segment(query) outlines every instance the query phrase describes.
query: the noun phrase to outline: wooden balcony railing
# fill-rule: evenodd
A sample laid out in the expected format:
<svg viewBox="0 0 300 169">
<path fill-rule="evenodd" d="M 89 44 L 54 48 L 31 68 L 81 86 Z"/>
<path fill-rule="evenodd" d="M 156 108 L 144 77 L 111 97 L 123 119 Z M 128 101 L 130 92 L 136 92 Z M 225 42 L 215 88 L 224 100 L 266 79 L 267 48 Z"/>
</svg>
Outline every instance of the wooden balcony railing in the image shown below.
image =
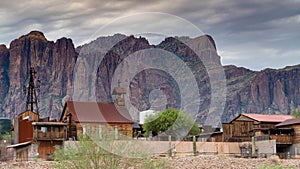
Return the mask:
<svg viewBox="0 0 300 169">
<path fill-rule="evenodd" d="M 261 141 L 266 140 L 270 140 L 270 136 L 268 135 L 264 135 L 260 136 L 256 136 L 254 137 L 255 139 L 255 141 Z"/>
<path fill-rule="evenodd" d="M 39 131 L 34 133 L 34 138 L 37 140 L 64 140 L 66 136 L 65 137 L 65 133 L 61 132 L 43 132 Z"/>
<path fill-rule="evenodd" d="M 270 139 L 272 140 L 276 140 L 276 144 L 292 144 L 292 136 L 290 135 L 284 134 L 280 134 L 282 135 L 270 135 Z"/>
<path fill-rule="evenodd" d="M 285 134 L 281 134 L 279 135 L 269 135 L 255 136 L 255 141 L 271 140 L 276 140 L 276 144 L 292 144 L 292 136 L 290 135 Z"/>
</svg>

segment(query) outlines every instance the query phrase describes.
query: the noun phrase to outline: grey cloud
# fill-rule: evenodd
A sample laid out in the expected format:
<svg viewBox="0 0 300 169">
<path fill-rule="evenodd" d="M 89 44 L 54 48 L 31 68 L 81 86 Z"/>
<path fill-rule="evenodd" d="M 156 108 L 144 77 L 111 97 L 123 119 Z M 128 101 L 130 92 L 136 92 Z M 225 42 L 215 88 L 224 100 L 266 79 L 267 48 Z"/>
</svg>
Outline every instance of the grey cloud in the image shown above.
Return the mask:
<svg viewBox="0 0 300 169">
<path fill-rule="evenodd" d="M 279 59 L 285 56 L 285 63 L 290 65 L 299 63 L 295 56 L 299 56 L 298 47 L 300 36 L 299 30 L 300 24 L 300 1 L 296 0 L 275 1 L 271 0 L 260 1 L 260 0 L 247 1 L 241 0 L 230 1 L 222 0 L 212 0 L 208 1 L 190 0 L 185 1 L 177 0 L 170 1 L 150 0 L 126 0 L 96 1 L 92 0 L 82 1 L 61 1 L 57 0 L 43 1 L 34 0 L 22 3 L 16 0 L 6 0 L 1 1 L 0 12 L 0 43 L 8 44 L 12 40 L 34 29 L 42 30 L 49 40 L 55 40 L 63 36 L 72 38 L 77 46 L 82 43 L 101 27 L 116 18 L 138 12 L 162 12 L 169 13 L 188 20 L 199 28 L 204 32 L 212 35 L 216 42 L 218 49 L 224 53 L 222 60 L 224 64 L 234 64 L 259 70 L 269 66 L 275 65 L 279 66 Z M 158 27 L 162 27 L 167 23 L 163 18 L 159 18 L 153 24 Z M 174 34 L 183 32 L 184 27 L 173 22 L 175 30 Z M 259 53 L 260 58 L 272 58 L 272 62 L 267 63 L 266 59 L 259 63 L 256 61 Z M 263 53 L 268 49 L 277 49 L 279 53 Z M 128 25 L 122 30 L 126 33 L 126 29 L 133 29 L 135 25 Z M 150 29 L 152 25 L 144 25 Z M 185 34 L 192 34 L 189 31 Z M 239 55 L 235 55 L 238 51 Z"/>
</svg>

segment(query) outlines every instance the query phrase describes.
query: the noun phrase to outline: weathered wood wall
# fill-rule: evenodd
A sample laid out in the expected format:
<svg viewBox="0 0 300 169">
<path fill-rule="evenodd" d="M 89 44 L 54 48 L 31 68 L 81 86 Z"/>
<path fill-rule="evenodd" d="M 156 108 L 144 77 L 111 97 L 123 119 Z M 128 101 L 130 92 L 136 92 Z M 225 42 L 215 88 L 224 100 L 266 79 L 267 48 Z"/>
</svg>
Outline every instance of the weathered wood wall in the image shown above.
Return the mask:
<svg viewBox="0 0 300 169">
<path fill-rule="evenodd" d="M 39 141 L 38 144 L 39 144 L 38 148 L 39 158 L 41 158 L 45 159 L 49 158 L 49 155 L 53 154 L 55 151 L 55 146 L 61 146 L 63 145 L 63 141 Z"/>
<path fill-rule="evenodd" d="M 133 129 L 133 124 L 129 123 L 108 123 L 104 124 L 100 123 L 76 123 L 77 134 L 78 133 L 83 133 L 83 126 L 85 126 L 87 134 L 88 133 L 99 134 L 99 129 L 101 126 L 103 134 L 105 134 L 109 133 L 114 132 L 114 129 L 116 125 L 118 128 L 119 135 L 127 136 L 128 137 L 132 137 Z"/>
<path fill-rule="evenodd" d="M 39 119 L 39 118 L 38 114 L 37 114 L 33 112 L 28 110 L 29 111 L 26 111 L 18 115 L 18 118 L 24 119 L 25 117 L 29 116 L 33 119 L 30 120 L 34 121 L 38 121 Z"/>
<path fill-rule="evenodd" d="M 250 139 L 253 135 L 249 132 L 252 131 L 253 129 L 262 128 L 275 128 L 275 126 L 277 123 L 264 122 L 260 122 L 247 117 L 243 115 L 240 116 L 229 123 L 227 124 L 222 124 L 223 130 L 223 141 L 250 141 Z"/>
<path fill-rule="evenodd" d="M 33 138 L 33 128 L 32 121 L 25 120 L 21 120 L 19 117 L 18 121 L 19 125 L 18 123 L 18 137 L 19 143 L 28 142 L 26 141 L 31 141 Z"/>
<path fill-rule="evenodd" d="M 293 125 L 289 127 L 294 128 L 293 145 L 294 144 L 299 144 L 300 142 L 300 125 L 299 124 L 297 125 Z"/>
</svg>

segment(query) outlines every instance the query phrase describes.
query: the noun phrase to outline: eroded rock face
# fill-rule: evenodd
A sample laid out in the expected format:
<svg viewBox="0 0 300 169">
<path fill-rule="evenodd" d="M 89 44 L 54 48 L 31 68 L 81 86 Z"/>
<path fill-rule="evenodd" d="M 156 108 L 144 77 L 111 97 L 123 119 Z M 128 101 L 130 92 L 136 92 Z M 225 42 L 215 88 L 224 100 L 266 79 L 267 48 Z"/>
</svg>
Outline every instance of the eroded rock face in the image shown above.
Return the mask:
<svg viewBox="0 0 300 169">
<path fill-rule="evenodd" d="M 10 83 L 9 80 L 8 76 L 9 60 L 9 51 L 5 45 L 0 45 L 0 82 L 1 80 L 0 87 L 0 105 L 2 105 L 3 104 L 8 93 Z M 0 110 L 1 111 L 2 111 L 1 107 Z"/>
<path fill-rule="evenodd" d="M 202 120 L 205 120 L 211 105 L 211 86 L 209 82 L 208 69 L 210 69 L 210 75 L 219 76 L 218 73 L 217 64 L 221 69 L 220 59 L 217 54 L 215 44 L 209 36 L 203 36 L 193 39 L 185 39 L 185 42 L 172 37 L 167 38 L 158 45 L 150 45 L 146 39 L 142 38 L 137 38 L 130 36 L 120 41 L 109 50 L 102 59 L 97 71 L 96 101 L 112 101 L 111 90 L 118 85 L 112 81 L 116 79 L 126 84 L 124 87 L 130 86 L 129 95 L 130 103 L 139 111 L 148 110 L 151 106 L 149 96 L 153 90 L 161 90 L 164 94 L 167 101 L 166 105 L 176 108 L 197 109 L 193 115 L 197 116 L 201 115 Z M 185 68 L 191 71 L 189 75 L 187 72 L 178 74 L 175 73 Z M 220 108 L 213 108 L 212 114 L 222 111 Z M 192 94 L 196 94 L 200 96 L 195 100 Z M 117 69 L 123 70 L 116 73 Z M 133 118 L 137 119 L 136 113 Z M 211 121 L 217 120 L 212 117 Z M 195 107 L 195 102 L 199 104 Z M 155 97 L 152 101 L 155 102 Z"/>
<path fill-rule="evenodd" d="M 55 42 L 49 41 L 48 42 L 43 33 L 37 31 L 33 31 L 28 34 L 21 37 L 11 42 L 10 47 L 8 50 L 8 61 L 7 78 L 6 78 L 10 85 L 4 101 L 1 105 L 3 110 L 1 115 L 12 117 L 25 110 L 25 94 L 23 94 L 23 85 L 28 85 L 29 75 L 29 67 L 33 66 L 37 72 L 37 77 L 41 80 L 40 89 L 38 96 L 40 102 L 39 104 L 41 116 L 47 116 L 49 115 L 55 119 L 62 110 L 62 104 L 61 99 L 67 95 L 72 95 L 72 82 L 73 68 L 76 62 L 77 54 L 71 39 L 63 38 L 60 39 Z M 1 58 L 5 57 L 1 52 Z"/>
<path fill-rule="evenodd" d="M 223 119 L 227 121 L 235 117 L 241 113 L 251 113 L 286 114 L 290 114 L 292 108 L 296 108 L 299 107 L 300 99 L 299 95 L 300 93 L 300 82 L 299 84 L 300 76 L 300 64 L 295 66 L 287 67 L 283 69 L 276 70 L 272 69 L 267 69 L 259 72 L 255 72 L 242 68 L 238 68 L 234 66 L 225 66 L 225 72 L 227 76 L 227 89 L 228 91 L 226 108 L 224 112 Z"/>
<path fill-rule="evenodd" d="M 116 80 L 120 80 L 121 84 L 127 84 L 130 89 L 128 96 L 133 105 L 139 110 L 144 110 L 151 107 L 151 101 L 157 102 L 157 98 L 150 96 L 152 91 L 162 90 L 158 94 L 165 94 L 166 104 L 179 108 L 183 100 L 178 97 L 185 93 L 189 93 L 193 86 L 187 83 L 185 89 L 180 89 L 180 83 L 189 82 L 194 78 L 197 88 L 196 93 L 200 95 L 198 111 L 196 115 L 198 122 L 202 123 L 208 119 L 214 122 L 214 115 L 221 113 L 223 122 L 227 122 L 241 113 L 277 113 L 290 114 L 292 107 L 299 107 L 300 101 L 300 65 L 285 68 L 278 70 L 268 69 L 257 72 L 234 66 L 224 66 L 224 81 L 213 81 L 214 78 L 218 80 L 222 73 L 220 59 L 217 53 L 216 45 L 212 38 L 207 35 L 192 39 L 188 38 L 167 38 L 158 45 L 152 45 L 144 38 L 139 38 L 118 34 L 107 37 L 101 37 L 90 43 L 79 47 L 75 49 L 71 39 L 65 38 L 58 39 L 56 42 L 48 41 L 41 32 L 34 31 L 13 41 L 8 49 L 5 45 L 0 45 L 0 110 L 2 116 L 13 117 L 25 110 L 25 94 L 23 94 L 23 85 L 28 83 L 29 77 L 29 67 L 34 66 L 37 72 L 37 77 L 41 80 L 40 89 L 38 96 L 41 115 L 57 118 L 62 110 L 63 100 L 71 99 L 81 101 L 113 101 L 111 90 L 117 85 Z M 165 61 L 181 71 L 181 67 L 173 60 L 167 60 L 168 52 L 181 60 L 191 71 L 192 75 L 181 74 L 176 77 L 172 76 L 171 71 L 172 67 L 164 70 L 154 69 L 146 69 L 141 60 L 137 60 L 136 65 L 132 66 L 126 60 L 129 56 L 150 57 L 162 57 L 155 64 L 163 66 Z M 224 92 L 223 88 L 227 89 L 224 104 L 221 100 L 213 101 L 222 96 L 212 96 L 214 92 Z M 186 95 L 187 103 L 185 107 L 189 108 L 194 105 L 193 98 Z M 119 71 L 119 77 L 114 79 L 115 74 L 119 67 L 126 71 Z M 219 87 L 216 83 L 224 83 L 224 87 Z M 135 72 L 134 76 L 127 72 Z"/>
</svg>

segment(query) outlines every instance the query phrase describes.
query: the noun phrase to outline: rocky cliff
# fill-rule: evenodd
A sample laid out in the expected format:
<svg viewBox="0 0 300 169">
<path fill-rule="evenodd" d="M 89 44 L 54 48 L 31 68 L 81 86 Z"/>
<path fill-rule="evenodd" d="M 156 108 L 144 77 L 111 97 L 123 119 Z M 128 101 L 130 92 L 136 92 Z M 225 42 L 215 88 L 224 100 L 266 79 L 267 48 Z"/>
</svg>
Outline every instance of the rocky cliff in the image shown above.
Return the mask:
<svg viewBox="0 0 300 169">
<path fill-rule="evenodd" d="M 0 105 L 2 105 L 3 104 L 6 97 L 7 96 L 10 84 L 8 76 L 9 57 L 9 51 L 5 45 L 0 45 L 0 81 L 1 79 L 0 88 Z M 0 111 L 4 111 L 2 110 L 0 109 Z"/>
<path fill-rule="evenodd" d="M 34 66 L 37 71 L 37 75 L 41 82 L 41 90 L 38 95 L 41 115 L 57 118 L 62 110 L 63 100 L 69 99 L 85 101 L 111 101 L 116 97 L 112 95 L 112 89 L 118 85 L 128 87 L 127 97 L 131 105 L 139 111 L 155 106 L 161 108 L 168 105 L 179 109 L 183 104 L 186 110 L 198 109 L 194 115 L 201 124 L 208 119 L 211 121 L 218 120 L 215 116 L 222 115 L 222 121 L 226 122 L 243 112 L 252 113 L 276 113 L 289 114 L 292 108 L 300 106 L 300 65 L 293 66 L 278 70 L 268 69 L 258 72 L 234 66 L 227 66 L 221 67 L 220 58 L 217 53 L 217 48 L 213 38 L 207 35 L 192 39 L 188 38 L 167 38 L 158 45 L 152 45 L 144 38 L 117 34 L 113 36 L 103 37 L 75 49 L 71 39 L 62 38 L 54 42 L 48 41 L 41 32 L 34 31 L 13 41 L 8 49 L 5 45 L 0 45 L 0 77 L 1 81 L 0 88 L 0 105 L 1 115 L 11 117 L 25 110 L 25 96 L 22 92 L 23 85 L 27 83 L 29 67 Z M 165 98 L 162 102 L 159 98 Z M 195 100 L 194 95 L 198 97 Z"/>
<path fill-rule="evenodd" d="M 223 116 L 223 121 L 227 121 L 235 117 L 242 112 L 249 113 L 281 114 L 290 114 L 292 109 L 299 108 L 300 98 L 300 65 L 296 65 L 294 66 L 290 66 L 283 69 L 276 70 L 274 69 L 267 69 L 257 72 L 252 71 L 244 68 L 239 68 L 235 66 L 224 66 L 227 82 L 227 99 L 225 108 Z"/>
<path fill-rule="evenodd" d="M 40 111 L 42 116 L 48 115 L 55 118 L 61 111 L 63 97 L 72 95 L 72 82 L 73 70 L 77 56 L 72 40 L 65 38 L 58 39 L 56 42 L 48 41 L 42 33 L 37 31 L 33 31 L 28 34 L 21 37 L 11 42 L 9 49 L 2 45 L 0 51 L 1 77 L 1 100 L 1 115 L 11 117 L 15 116 L 25 110 L 25 95 L 23 92 L 23 86 L 28 84 L 29 76 L 29 67 L 34 66 L 37 72 L 37 77 L 41 80 L 40 89 L 38 95 Z"/>
<path fill-rule="evenodd" d="M 137 38 L 130 36 L 117 42 L 102 58 L 97 69 L 96 91 L 96 101 L 113 101 L 112 89 L 118 85 L 116 81 L 120 81 L 124 88 L 129 87 L 127 92 L 128 96 L 126 105 L 131 104 L 130 111 L 136 120 L 138 117 L 138 112 L 154 107 L 151 102 L 160 102 L 158 98 L 165 97 L 165 102 L 157 106 L 161 109 L 166 107 L 166 105 L 176 108 L 183 107 L 188 110 L 195 110 L 193 115 L 197 116 L 200 114 L 207 114 L 210 106 L 211 92 L 208 73 L 205 66 L 212 67 L 215 65 L 220 65 L 220 59 L 216 52 L 215 44 L 211 43 L 213 39 L 209 36 L 204 36 L 194 39 L 185 40 L 185 42 L 171 37 L 167 38 L 158 45 L 150 45 L 145 38 Z M 156 90 L 156 93 L 160 91 L 162 95 L 154 96 Z M 193 94 L 200 95 L 196 99 Z M 184 69 L 192 71 L 191 72 L 183 71 Z M 190 49 L 194 47 L 194 50 Z"/>
</svg>

